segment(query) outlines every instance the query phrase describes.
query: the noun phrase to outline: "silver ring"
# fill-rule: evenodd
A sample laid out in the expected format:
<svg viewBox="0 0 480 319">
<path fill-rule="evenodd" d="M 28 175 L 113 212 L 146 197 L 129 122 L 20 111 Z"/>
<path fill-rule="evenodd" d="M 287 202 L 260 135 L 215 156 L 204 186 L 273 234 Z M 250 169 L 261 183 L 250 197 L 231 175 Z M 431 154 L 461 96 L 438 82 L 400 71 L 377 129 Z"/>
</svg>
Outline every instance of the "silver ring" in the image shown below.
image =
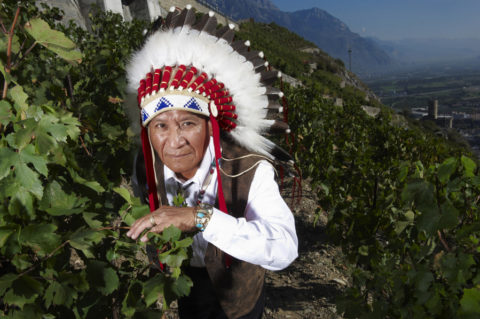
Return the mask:
<svg viewBox="0 0 480 319">
<path fill-rule="evenodd" d="M 152 214 L 149 219 L 150 223 L 151 223 L 152 227 L 157 225 L 156 224 L 156 223 Z"/>
</svg>

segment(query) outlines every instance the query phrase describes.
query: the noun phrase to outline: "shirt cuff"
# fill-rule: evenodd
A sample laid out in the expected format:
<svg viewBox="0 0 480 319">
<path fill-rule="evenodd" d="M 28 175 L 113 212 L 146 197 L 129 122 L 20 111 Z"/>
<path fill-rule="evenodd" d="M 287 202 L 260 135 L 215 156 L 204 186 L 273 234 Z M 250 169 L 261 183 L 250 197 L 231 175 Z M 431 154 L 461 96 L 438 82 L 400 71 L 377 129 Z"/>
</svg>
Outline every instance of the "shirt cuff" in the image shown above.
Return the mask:
<svg viewBox="0 0 480 319">
<path fill-rule="evenodd" d="M 219 238 L 221 238 L 222 242 L 230 242 L 234 234 L 234 230 L 238 222 L 236 218 L 223 212 L 216 208 L 213 208 L 213 212 L 211 218 L 206 227 L 203 234 L 204 239 L 218 247 Z"/>
</svg>

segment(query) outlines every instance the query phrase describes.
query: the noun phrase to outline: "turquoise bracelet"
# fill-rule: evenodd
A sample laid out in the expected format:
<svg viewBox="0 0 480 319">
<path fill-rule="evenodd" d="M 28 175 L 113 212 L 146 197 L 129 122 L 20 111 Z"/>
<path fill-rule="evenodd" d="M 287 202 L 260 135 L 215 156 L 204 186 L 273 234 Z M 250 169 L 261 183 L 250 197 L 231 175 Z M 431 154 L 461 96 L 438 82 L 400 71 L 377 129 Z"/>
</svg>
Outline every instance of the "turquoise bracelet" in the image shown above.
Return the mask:
<svg viewBox="0 0 480 319">
<path fill-rule="evenodd" d="M 200 203 L 196 211 L 195 216 L 195 225 L 199 230 L 203 232 L 211 218 L 213 211 L 213 206 L 209 204 L 204 203 Z"/>
</svg>

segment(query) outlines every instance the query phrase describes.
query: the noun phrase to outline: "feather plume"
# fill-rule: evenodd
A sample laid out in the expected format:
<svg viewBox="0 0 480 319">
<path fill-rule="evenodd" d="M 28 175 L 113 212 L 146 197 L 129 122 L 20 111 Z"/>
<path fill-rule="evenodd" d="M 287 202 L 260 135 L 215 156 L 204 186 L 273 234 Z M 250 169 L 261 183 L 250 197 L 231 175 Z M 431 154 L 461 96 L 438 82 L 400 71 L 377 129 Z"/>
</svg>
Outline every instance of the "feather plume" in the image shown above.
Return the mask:
<svg viewBox="0 0 480 319">
<path fill-rule="evenodd" d="M 285 95 L 284 94 L 280 89 L 273 87 L 268 87 L 266 91 L 267 96 L 268 94 L 269 99 L 272 98 L 281 98 Z"/>
<path fill-rule="evenodd" d="M 178 17 L 179 13 L 173 5 L 169 10 L 169 12 L 165 20 L 165 29 L 172 28 L 175 23 L 175 22 Z"/>
<path fill-rule="evenodd" d="M 290 129 L 287 123 L 284 122 L 280 120 L 275 120 L 274 123 L 270 127 L 268 131 L 268 133 L 273 134 L 281 134 L 290 133 Z"/>
<path fill-rule="evenodd" d="M 268 110 L 274 110 L 280 113 L 283 112 L 283 106 L 277 102 L 268 100 L 270 101 L 267 107 Z"/>
<path fill-rule="evenodd" d="M 176 19 L 174 28 L 182 27 L 187 26 L 191 26 L 195 21 L 195 13 L 193 9 L 192 11 L 191 6 L 184 9 L 183 10 L 179 16 L 178 19 Z"/>
<path fill-rule="evenodd" d="M 261 73 L 261 82 L 268 86 L 272 85 L 275 81 L 281 78 L 281 72 L 279 71 L 264 71 L 262 72 Z"/>
<path fill-rule="evenodd" d="M 215 34 L 215 32 L 217 25 L 217 20 L 215 16 L 213 11 L 211 11 L 207 14 L 204 14 L 199 22 L 194 25 L 193 24 L 193 29 L 197 30 L 201 32 L 206 33 L 213 35 Z"/>
<path fill-rule="evenodd" d="M 263 60 L 263 52 L 259 51 L 248 51 L 240 53 L 241 54 L 248 60 L 254 60 L 252 59 L 262 58 Z"/>
<path fill-rule="evenodd" d="M 268 62 L 263 59 L 259 57 L 251 60 L 250 61 L 253 65 L 253 67 L 257 73 L 260 72 L 265 71 L 269 64 L 268 63 Z"/>
<path fill-rule="evenodd" d="M 240 54 L 241 54 L 248 51 L 249 49 L 249 45 L 245 44 L 248 42 L 241 40 L 235 40 L 231 45 L 231 46 L 233 49 L 235 51 Z"/>
<path fill-rule="evenodd" d="M 217 38 L 225 40 L 226 42 L 230 44 L 233 40 L 235 35 L 234 29 L 234 25 L 232 24 L 227 25 L 229 26 L 225 26 L 221 28 L 216 32 L 216 36 Z"/>
<path fill-rule="evenodd" d="M 292 156 L 285 150 L 279 146 L 274 144 L 270 151 L 273 157 L 278 161 L 285 165 L 290 167 L 294 164 Z"/>
</svg>

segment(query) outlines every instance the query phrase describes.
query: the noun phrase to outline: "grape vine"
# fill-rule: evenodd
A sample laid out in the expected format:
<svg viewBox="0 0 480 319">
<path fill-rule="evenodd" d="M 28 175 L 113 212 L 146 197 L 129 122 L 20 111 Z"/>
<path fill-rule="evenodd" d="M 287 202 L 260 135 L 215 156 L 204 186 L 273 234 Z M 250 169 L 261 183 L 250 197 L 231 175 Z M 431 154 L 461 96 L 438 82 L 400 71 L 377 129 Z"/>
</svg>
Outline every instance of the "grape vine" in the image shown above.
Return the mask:
<svg viewBox="0 0 480 319">
<path fill-rule="evenodd" d="M 191 238 L 182 238 L 179 230 L 171 227 L 159 235 L 151 235 L 150 241 L 159 260 L 167 266 L 160 272 L 147 259 L 148 249 L 145 245 L 131 240 L 125 234 L 133 220 L 148 213 L 150 209 L 133 196 L 128 182 L 136 150 L 134 136 L 122 106 L 125 86 L 124 69 L 127 57 L 141 42 L 145 23 L 137 21 L 126 24 L 119 15 L 99 12 L 91 15 L 91 33 L 72 25 L 62 26 L 55 21 L 63 12 L 44 6 L 40 11 L 32 0 L 22 1 L 7 0 L 1 3 L 0 69 L 2 73 L 3 96 L 0 102 L 0 300 L 0 316 L 15 318 L 78 318 L 159 316 L 172 300 L 189 293 L 192 281 L 180 271 L 181 264 L 187 259 Z"/>
</svg>

